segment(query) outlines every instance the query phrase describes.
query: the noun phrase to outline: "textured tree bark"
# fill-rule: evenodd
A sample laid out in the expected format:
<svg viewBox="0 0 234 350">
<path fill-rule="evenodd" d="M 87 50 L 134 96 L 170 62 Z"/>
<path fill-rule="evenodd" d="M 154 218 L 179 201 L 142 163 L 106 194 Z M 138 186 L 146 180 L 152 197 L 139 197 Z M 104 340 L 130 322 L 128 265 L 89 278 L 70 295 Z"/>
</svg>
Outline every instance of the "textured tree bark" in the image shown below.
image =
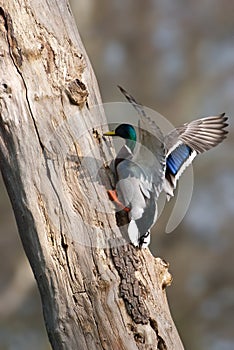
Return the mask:
<svg viewBox="0 0 234 350">
<path fill-rule="evenodd" d="M 76 28 L 69 5 L 65 0 L 4 0 L 0 0 L 0 59 L 1 65 L 0 88 L 0 165 L 5 184 L 10 197 L 22 242 L 36 279 L 40 292 L 46 326 L 53 349 L 184 349 L 170 315 L 164 288 L 171 282 L 167 264 L 158 258 L 154 258 L 148 250 L 140 251 L 125 242 L 120 229 L 116 224 L 116 218 L 105 190 L 112 188 L 111 177 L 106 164 L 112 153 L 100 136 L 107 121 L 101 107 L 92 107 L 101 103 L 96 80 Z M 119 220 L 126 219 L 120 216 Z"/>
</svg>

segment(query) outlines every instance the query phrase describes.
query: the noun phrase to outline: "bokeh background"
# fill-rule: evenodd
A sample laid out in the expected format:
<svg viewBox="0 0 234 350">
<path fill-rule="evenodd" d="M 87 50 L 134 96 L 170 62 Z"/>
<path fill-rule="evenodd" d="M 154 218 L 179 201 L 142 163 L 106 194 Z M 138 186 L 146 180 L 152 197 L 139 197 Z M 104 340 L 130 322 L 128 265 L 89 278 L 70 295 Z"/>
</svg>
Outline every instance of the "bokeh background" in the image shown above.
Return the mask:
<svg viewBox="0 0 234 350">
<path fill-rule="evenodd" d="M 104 102 L 123 101 L 116 87 L 117 83 L 122 85 L 141 101 L 144 105 L 156 110 L 167 118 L 172 124 L 177 125 L 199 117 L 226 112 L 230 117 L 229 137 L 222 145 L 196 160 L 194 166 L 195 180 L 193 197 L 186 217 L 172 234 L 163 234 L 173 203 L 168 207 L 155 229 L 151 246 L 152 253 L 156 256 L 160 256 L 170 263 L 170 270 L 174 278 L 172 286 L 167 291 L 172 314 L 186 349 L 195 350 L 234 350 L 234 344 L 234 137 L 234 2 L 227 0 L 98 0 L 70 0 L 80 33 L 96 74 Z M 8 198 L 2 181 L 0 187 L 0 344 L 0 350 L 41 350 L 50 349 L 43 322 L 40 300 L 34 279 L 23 251 Z"/>
</svg>

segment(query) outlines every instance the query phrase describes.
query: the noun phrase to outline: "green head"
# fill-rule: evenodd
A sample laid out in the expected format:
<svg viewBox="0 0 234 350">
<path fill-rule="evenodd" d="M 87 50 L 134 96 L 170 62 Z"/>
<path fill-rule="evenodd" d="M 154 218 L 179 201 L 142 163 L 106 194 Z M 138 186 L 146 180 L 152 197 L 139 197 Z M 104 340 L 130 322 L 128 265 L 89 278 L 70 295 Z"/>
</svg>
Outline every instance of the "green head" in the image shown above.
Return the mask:
<svg viewBox="0 0 234 350">
<path fill-rule="evenodd" d="M 106 136 L 118 136 L 125 139 L 126 141 L 126 145 L 132 150 L 134 149 L 137 137 L 136 132 L 133 126 L 129 124 L 120 124 L 114 131 L 110 131 L 103 134 Z"/>
<path fill-rule="evenodd" d="M 103 134 L 106 136 L 118 136 L 127 140 L 136 141 L 137 135 L 136 137 L 136 132 L 133 126 L 129 124 L 120 124 L 114 131 L 110 131 Z"/>
</svg>

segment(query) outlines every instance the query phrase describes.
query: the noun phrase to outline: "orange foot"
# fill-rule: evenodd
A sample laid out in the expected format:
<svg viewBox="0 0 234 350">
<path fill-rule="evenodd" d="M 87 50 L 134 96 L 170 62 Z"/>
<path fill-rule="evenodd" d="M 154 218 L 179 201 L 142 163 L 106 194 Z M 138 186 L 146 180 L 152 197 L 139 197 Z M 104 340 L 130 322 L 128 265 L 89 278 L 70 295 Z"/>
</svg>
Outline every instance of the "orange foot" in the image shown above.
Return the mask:
<svg viewBox="0 0 234 350">
<path fill-rule="evenodd" d="M 123 203 L 120 202 L 118 198 L 118 196 L 116 190 L 108 190 L 107 192 L 109 196 L 110 200 L 114 201 L 115 203 L 116 204 L 123 210 L 127 212 L 131 211 L 130 210 L 130 208 L 124 206 Z"/>
</svg>

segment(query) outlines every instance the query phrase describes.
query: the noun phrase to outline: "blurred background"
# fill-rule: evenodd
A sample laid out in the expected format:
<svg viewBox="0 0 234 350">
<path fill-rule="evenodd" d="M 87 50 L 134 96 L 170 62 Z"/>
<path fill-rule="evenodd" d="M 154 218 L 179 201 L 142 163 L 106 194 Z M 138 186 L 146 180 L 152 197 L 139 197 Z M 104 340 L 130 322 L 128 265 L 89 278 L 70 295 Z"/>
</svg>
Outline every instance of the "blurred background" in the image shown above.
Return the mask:
<svg viewBox="0 0 234 350">
<path fill-rule="evenodd" d="M 170 263 L 170 270 L 173 276 L 172 286 L 168 288 L 167 292 L 172 315 L 186 349 L 195 350 L 234 350 L 234 240 L 233 232 L 234 220 L 234 124 L 233 120 L 234 110 L 234 2 L 226 0 L 140 0 L 71 0 L 71 4 L 82 39 L 96 74 L 104 102 L 124 101 L 115 85 L 121 84 L 142 103 L 164 115 L 172 124 L 177 125 L 204 116 L 226 112 L 230 117 L 229 137 L 222 145 L 197 159 L 194 164 L 195 183 L 193 197 L 188 211 L 183 221 L 172 234 L 164 234 L 165 228 L 173 202 L 164 213 L 155 229 L 151 246 L 152 253 L 163 258 Z M 1 180 L 0 187 L 0 344 L 0 350 L 39 350 L 50 349 L 43 322 L 40 300 L 34 280 L 23 251 L 6 191 Z"/>
</svg>

